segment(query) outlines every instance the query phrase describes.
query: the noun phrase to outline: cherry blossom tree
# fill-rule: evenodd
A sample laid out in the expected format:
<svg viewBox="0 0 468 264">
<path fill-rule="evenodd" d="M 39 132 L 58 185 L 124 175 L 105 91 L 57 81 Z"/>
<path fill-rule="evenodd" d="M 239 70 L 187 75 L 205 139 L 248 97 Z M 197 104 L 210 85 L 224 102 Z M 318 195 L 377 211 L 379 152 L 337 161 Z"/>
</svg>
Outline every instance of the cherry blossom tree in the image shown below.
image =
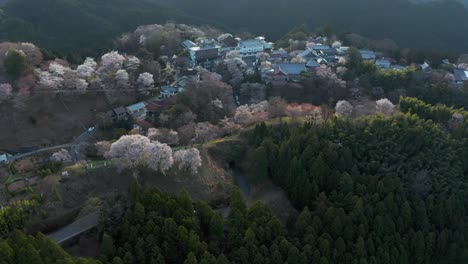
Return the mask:
<svg viewBox="0 0 468 264">
<path fill-rule="evenodd" d="M 43 89 L 57 90 L 61 88 L 63 83 L 63 77 L 59 76 L 56 75 L 48 71 L 42 71 L 38 70 L 37 72 L 37 76 L 39 80 L 38 83 L 39 87 Z"/>
<path fill-rule="evenodd" d="M 230 84 L 234 86 L 239 85 L 240 85 L 244 79 L 245 78 L 244 73 L 247 67 L 247 65 L 241 58 L 238 51 L 230 51 L 226 56 L 224 62 L 226 65 L 227 69 L 231 76 Z"/>
<path fill-rule="evenodd" d="M 202 161 L 199 150 L 195 148 L 190 148 L 192 149 L 180 150 L 175 152 L 174 155 L 174 160 L 175 164 L 177 164 L 179 169 L 182 170 L 189 170 L 195 176 L 198 172 L 198 168 L 202 166 Z"/>
<path fill-rule="evenodd" d="M 130 56 L 125 63 L 125 67 L 127 71 L 132 73 L 137 72 L 140 66 L 140 61 L 137 57 L 133 56 Z"/>
<path fill-rule="evenodd" d="M 137 80 L 138 86 L 138 91 L 142 94 L 149 94 L 149 91 L 153 89 L 154 87 L 154 82 L 153 75 L 149 73 L 145 72 L 145 73 L 140 74 Z"/>
<path fill-rule="evenodd" d="M 345 100 L 340 100 L 342 101 L 338 101 L 335 107 L 335 110 L 337 114 L 347 117 L 350 117 L 353 112 L 353 107 L 349 102 Z"/>
<path fill-rule="evenodd" d="M 152 140 L 154 140 L 171 145 L 175 145 L 179 143 L 179 137 L 178 132 L 175 131 L 171 129 L 163 128 L 149 128 L 147 134 L 148 138 Z"/>
<path fill-rule="evenodd" d="M 340 41 L 334 41 L 332 44 L 332 48 L 341 48 L 342 44 Z"/>
<path fill-rule="evenodd" d="M 77 91 L 83 94 L 86 93 L 87 89 L 89 85 L 87 81 L 83 79 L 80 79 L 80 78 L 76 80 L 75 86 Z"/>
<path fill-rule="evenodd" d="M 153 142 L 148 138 L 141 135 L 125 135 L 111 145 L 110 150 L 105 155 L 106 158 L 113 160 L 119 170 L 135 168 L 141 166 L 150 168 L 156 171 L 166 172 L 173 164 L 172 149 L 167 145 L 154 140 Z"/>
<path fill-rule="evenodd" d="M 76 70 L 77 75 L 81 78 L 82 78 L 86 79 L 94 75 L 96 70 L 97 64 L 93 58 L 87 57 L 82 65 L 79 65 Z"/>
<path fill-rule="evenodd" d="M 145 159 L 147 163 L 148 167 L 156 171 L 161 170 L 163 173 L 171 168 L 174 162 L 172 154 L 172 149 L 166 144 L 161 143 L 157 141 L 154 141 L 146 147 L 145 152 Z"/>
<path fill-rule="evenodd" d="M 392 102 L 385 98 L 377 101 L 376 102 L 376 109 L 377 111 L 386 115 L 391 115 L 394 111 L 395 107 L 392 103 Z"/>
<path fill-rule="evenodd" d="M 51 161 L 58 162 L 71 162 L 72 160 L 72 158 L 69 152 L 66 149 L 62 149 L 58 151 L 52 154 L 52 155 L 50 158 Z"/>
<path fill-rule="evenodd" d="M 218 125 L 219 126 L 221 130 L 222 136 L 230 135 L 235 133 L 239 131 L 241 128 L 241 126 L 240 125 L 235 123 L 231 118 L 227 118 L 227 117 L 221 120 L 220 121 Z"/>
<path fill-rule="evenodd" d="M 100 141 L 95 143 L 96 151 L 97 151 L 96 155 L 101 156 L 103 156 L 110 150 L 111 144 L 109 141 Z"/>
<path fill-rule="evenodd" d="M 234 117 L 235 122 L 243 126 L 247 126 L 257 122 L 265 121 L 269 119 L 268 110 L 268 103 L 267 101 L 263 101 L 257 104 L 239 106 L 236 110 Z"/>
<path fill-rule="evenodd" d="M 269 99 L 268 107 L 267 111 L 268 111 L 270 117 L 272 118 L 285 116 L 286 114 L 287 103 L 283 98 L 279 97 L 273 97 Z"/>
<path fill-rule="evenodd" d="M 306 63 L 306 59 L 302 57 L 296 57 L 292 59 L 291 62 L 291 63 L 298 64 L 304 64 Z"/>
<path fill-rule="evenodd" d="M 127 71 L 123 69 L 116 71 L 115 75 L 114 75 L 117 87 L 121 89 L 125 89 L 129 87 L 130 86 L 129 79 L 129 75 Z"/>
<path fill-rule="evenodd" d="M 195 136 L 193 140 L 196 143 L 205 143 L 211 140 L 213 140 L 219 137 L 221 133 L 220 128 L 208 122 L 200 122 L 195 125 Z"/>
<path fill-rule="evenodd" d="M 462 114 L 458 113 L 453 113 L 452 116 L 448 122 L 448 127 L 453 130 L 459 128 L 464 122 L 464 118 Z"/>
<path fill-rule="evenodd" d="M 125 61 L 125 57 L 121 55 L 117 52 L 116 51 L 112 51 L 103 55 L 101 58 L 101 65 L 98 69 L 98 72 L 102 74 L 108 74 L 112 75 L 113 74 L 118 70 L 122 68 Z"/>
<path fill-rule="evenodd" d="M 2 83 L 4 84 L 0 84 L 0 102 L 3 101 L 11 99 L 13 95 L 13 90 L 12 86 L 8 83 Z"/>
</svg>

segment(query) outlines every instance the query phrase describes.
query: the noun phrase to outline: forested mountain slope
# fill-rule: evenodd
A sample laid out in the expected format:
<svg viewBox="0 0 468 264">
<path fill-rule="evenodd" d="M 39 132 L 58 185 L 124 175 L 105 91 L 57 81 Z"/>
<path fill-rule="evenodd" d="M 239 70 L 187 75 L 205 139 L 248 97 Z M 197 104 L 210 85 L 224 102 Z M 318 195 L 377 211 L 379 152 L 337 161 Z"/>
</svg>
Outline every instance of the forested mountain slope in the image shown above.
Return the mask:
<svg viewBox="0 0 468 264">
<path fill-rule="evenodd" d="M 193 22 L 180 13 L 161 6 L 150 0 L 26 0 L 14 0 L 6 3 L 3 8 L 4 15 L 0 22 L 0 41 L 29 41 L 49 49 L 59 50 L 64 53 L 77 51 L 93 51 L 99 48 L 104 50 L 111 43 L 113 38 L 125 32 L 132 30 L 142 24 L 163 23 L 169 20 L 183 20 L 187 22 Z"/>
<path fill-rule="evenodd" d="M 246 29 L 257 34 L 266 34 L 269 38 L 277 39 L 290 29 L 304 23 L 313 28 L 319 26 L 330 25 L 336 32 L 353 32 L 373 38 L 389 38 L 394 40 L 402 47 L 433 49 L 446 49 L 462 51 L 467 51 L 468 36 L 461 32 L 468 32 L 468 11 L 459 4 L 453 1 L 440 1 L 427 5 L 411 3 L 407 0 L 357 0 L 353 1 L 335 0 L 293 0 L 289 1 L 279 0 L 259 0 L 255 1 L 245 0 L 234 1 L 226 0 L 160 0 L 165 4 L 187 12 L 194 16 L 216 20 L 238 29 Z"/>
<path fill-rule="evenodd" d="M 250 139 L 257 147 L 253 154 L 253 164 L 256 177 L 269 177 L 278 185 L 284 188 L 297 208 L 309 207 L 303 220 L 304 232 L 299 233 L 302 241 L 321 246 L 323 239 L 330 237 L 331 252 L 344 252 L 339 254 L 332 254 L 327 257 L 330 263 L 350 263 L 346 257 L 350 253 L 354 259 L 365 258 L 368 263 L 381 263 L 384 258 L 401 263 L 465 263 L 467 255 L 467 231 L 466 218 L 468 214 L 465 205 L 468 197 L 466 147 L 465 122 L 466 112 L 445 107 L 432 107 L 412 98 L 401 98 L 402 110 L 410 113 L 391 116 L 377 116 L 354 120 L 334 119 L 322 125 L 307 124 L 298 128 L 257 126 Z"/>
</svg>

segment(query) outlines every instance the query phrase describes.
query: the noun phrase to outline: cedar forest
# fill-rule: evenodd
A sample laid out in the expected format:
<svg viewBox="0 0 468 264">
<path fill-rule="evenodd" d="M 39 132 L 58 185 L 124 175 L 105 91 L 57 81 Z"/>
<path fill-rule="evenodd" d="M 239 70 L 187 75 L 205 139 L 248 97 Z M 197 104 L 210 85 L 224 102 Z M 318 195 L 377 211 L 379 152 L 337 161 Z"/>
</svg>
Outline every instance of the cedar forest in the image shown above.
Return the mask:
<svg viewBox="0 0 468 264">
<path fill-rule="evenodd" d="M 285 226 L 260 202 L 248 208 L 238 189 L 233 190 L 230 202 L 231 210 L 226 220 L 203 202 L 193 202 L 188 193 L 183 191 L 177 197 L 154 190 L 143 190 L 136 183 L 126 196 L 108 206 L 102 226 L 101 252 L 98 260 L 77 259 L 76 263 L 217 263 L 462 263 L 467 260 L 466 227 L 467 172 L 466 123 L 457 123 L 449 117 L 456 112 L 468 117 L 468 112 L 443 106 L 432 106 L 414 98 L 400 98 L 401 113 L 391 116 L 379 115 L 351 120 L 335 117 L 321 125 L 310 123 L 296 126 L 278 125 L 274 127 L 261 124 L 244 135 L 246 141 L 253 145 L 252 163 L 255 169 L 252 180 L 259 183 L 266 176 L 286 190 L 295 207 L 303 211 L 296 219 Z M 42 235 L 33 237 L 17 232 L 0 242 L 2 263 L 73 263 L 70 256 Z M 26 217 L 23 210 L 4 212 L 2 219 Z M 16 228 L 6 223 L 1 228 Z"/>
</svg>

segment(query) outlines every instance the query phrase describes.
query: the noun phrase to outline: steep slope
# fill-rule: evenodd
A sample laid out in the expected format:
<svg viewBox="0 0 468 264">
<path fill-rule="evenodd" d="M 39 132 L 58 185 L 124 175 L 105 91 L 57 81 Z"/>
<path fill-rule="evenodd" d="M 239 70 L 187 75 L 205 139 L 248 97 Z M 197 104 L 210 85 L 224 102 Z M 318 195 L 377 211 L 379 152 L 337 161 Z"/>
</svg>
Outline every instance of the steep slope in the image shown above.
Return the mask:
<svg viewBox="0 0 468 264">
<path fill-rule="evenodd" d="M 174 20 L 183 19 L 190 22 L 186 17 L 175 11 L 162 7 L 150 0 L 31 0 L 14 0 L 6 3 L 4 7 L 4 18 L 0 26 L 0 40 L 21 41 L 30 41 L 47 48 L 63 51 L 88 49 L 92 50 L 110 44 L 113 37 L 124 32 L 132 30 L 139 25 L 153 23 L 163 23 L 170 19 Z"/>
<path fill-rule="evenodd" d="M 424 5 L 412 3 L 407 0 L 357 0 L 353 1 L 335 0 L 259 0 L 255 1 L 241 0 L 237 1 L 223 0 L 160 0 L 160 3 L 186 11 L 190 11 L 191 15 L 220 21 L 230 26 L 240 29 L 247 29 L 258 34 L 267 34 L 268 37 L 276 39 L 293 27 L 306 23 L 311 28 L 329 24 L 336 32 L 354 32 L 376 38 L 391 38 L 404 47 L 408 47 L 432 49 L 447 49 L 461 51 L 467 51 L 468 36 L 460 32 L 468 32 L 468 11 L 454 1 L 440 1 L 430 4 Z"/>
</svg>

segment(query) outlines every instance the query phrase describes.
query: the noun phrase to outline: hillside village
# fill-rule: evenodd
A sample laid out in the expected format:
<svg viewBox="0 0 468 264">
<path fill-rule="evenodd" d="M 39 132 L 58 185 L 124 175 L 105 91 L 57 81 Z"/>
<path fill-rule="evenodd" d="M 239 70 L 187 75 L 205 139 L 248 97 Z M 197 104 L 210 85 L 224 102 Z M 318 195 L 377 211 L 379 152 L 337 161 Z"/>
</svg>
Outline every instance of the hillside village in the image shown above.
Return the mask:
<svg viewBox="0 0 468 264">
<path fill-rule="evenodd" d="M 468 55 L 400 48 L 390 39 L 371 39 L 352 33 L 335 34 L 322 28 L 313 33 L 304 27 L 294 28 L 280 39 L 273 40 L 247 32 L 227 33 L 215 27 L 168 23 L 141 26 L 113 40 L 113 48 L 97 57 L 75 58 L 72 53 L 64 56 L 27 42 L 0 42 L 0 112 L 0 145 L 0 258 L 13 230 L 38 235 L 37 239 L 52 239 L 74 257 L 90 257 L 101 263 L 376 263 L 385 258 L 385 263 L 425 263 L 434 254 L 438 259 L 467 259 L 464 203 L 468 189 L 464 183 L 468 167 L 465 161 L 468 119 Z"/>
<path fill-rule="evenodd" d="M 129 187 L 132 181 L 121 172 L 133 170 L 133 176 L 164 189 L 176 192 L 185 186 L 198 199 L 209 200 L 218 205 L 224 204 L 235 177 L 229 163 L 213 153 L 219 153 L 218 144 L 236 142 L 239 132 L 249 130 L 257 124 L 264 122 L 272 124 L 309 122 L 319 124 L 332 117 L 337 112 L 350 118 L 378 113 L 391 114 L 396 111 L 399 97 L 417 93 L 434 84 L 439 84 L 455 93 L 462 92 L 468 83 L 468 64 L 463 61 L 455 63 L 443 60 L 437 70 L 430 61 L 417 63 L 394 59 L 384 52 L 344 45 L 339 39 L 312 35 L 303 40 L 290 39 L 287 48 L 275 48 L 275 44 L 260 36 L 241 38 L 209 28 L 204 30 L 184 25 L 169 24 L 144 26 L 120 38 L 120 50 L 106 53 L 97 61 L 90 57 L 78 66 L 57 58 L 46 60 L 35 45 L 24 43 L 4 43 L 0 47 L 10 52 L 15 49 L 21 55 L 29 58 L 30 68 L 20 74 L 17 81 L 0 85 L 0 93 L 3 106 L 12 108 L 33 130 L 49 141 L 47 145 L 25 145 L 15 149 L 3 149 L 0 158 L 0 206 L 34 198 L 42 201 L 44 215 L 34 217 L 35 221 L 48 223 L 46 230 L 54 230 L 56 218 L 66 222 L 72 218 L 62 213 L 79 209 L 89 213 L 102 205 L 94 198 L 105 199 Z M 58 123 L 68 121 L 71 128 L 59 139 L 47 132 L 39 132 L 41 122 L 52 121 Z M 275 200 L 268 200 L 262 189 L 256 195 L 271 204 L 286 204 L 278 214 L 288 218 L 290 205 L 282 192 L 274 191 Z M 112 153 L 112 148 L 124 143 L 129 144 L 128 153 Z M 177 33 L 168 38 L 164 30 L 172 30 Z M 193 181 L 187 175 L 202 175 Z M 154 41 L 158 46 L 156 51 L 151 50 Z M 32 103 L 39 109 L 31 112 Z M 47 118 L 43 119 L 39 113 L 47 113 Z M 47 105 L 51 109 L 44 110 L 41 105 Z M 148 157 L 149 150 L 157 155 Z M 76 107 L 86 103 L 86 108 Z"/>
<path fill-rule="evenodd" d="M 124 120 L 130 117 L 138 120 L 153 119 L 159 115 L 165 107 L 167 100 L 179 93 L 183 92 L 187 83 L 200 81 L 200 71 L 211 71 L 216 72 L 216 66 L 228 59 L 234 60 L 244 76 L 259 74 L 259 81 L 267 85 L 280 86 L 290 83 L 298 83 L 316 74 L 318 69 L 329 68 L 336 68 L 339 64 L 344 64 L 350 47 L 344 46 L 338 41 L 330 45 L 328 39 L 324 37 L 316 37 L 307 42 L 305 50 L 293 50 L 288 53 L 283 49 L 274 49 L 274 43 L 266 41 L 264 37 L 259 37 L 243 40 L 235 37 L 225 32 L 217 38 L 199 38 L 195 40 L 186 40 L 180 44 L 184 50 L 184 54 L 180 56 L 175 55 L 167 59 L 167 63 L 172 64 L 175 70 L 174 81 L 160 86 L 160 96 L 125 107 L 118 107 L 107 113 L 113 121 Z M 378 68 L 384 71 L 388 70 L 403 71 L 411 67 L 420 71 L 428 73 L 432 71 L 431 67 L 426 61 L 422 64 L 400 65 L 393 58 L 385 56 L 383 52 L 362 49 L 358 50 L 362 60 L 373 64 Z M 468 69 L 458 68 L 447 60 L 443 60 L 442 65 L 453 67 L 453 76 L 451 83 L 461 88 L 468 83 Z M 236 105 L 241 106 L 239 94 L 234 95 Z"/>
</svg>

